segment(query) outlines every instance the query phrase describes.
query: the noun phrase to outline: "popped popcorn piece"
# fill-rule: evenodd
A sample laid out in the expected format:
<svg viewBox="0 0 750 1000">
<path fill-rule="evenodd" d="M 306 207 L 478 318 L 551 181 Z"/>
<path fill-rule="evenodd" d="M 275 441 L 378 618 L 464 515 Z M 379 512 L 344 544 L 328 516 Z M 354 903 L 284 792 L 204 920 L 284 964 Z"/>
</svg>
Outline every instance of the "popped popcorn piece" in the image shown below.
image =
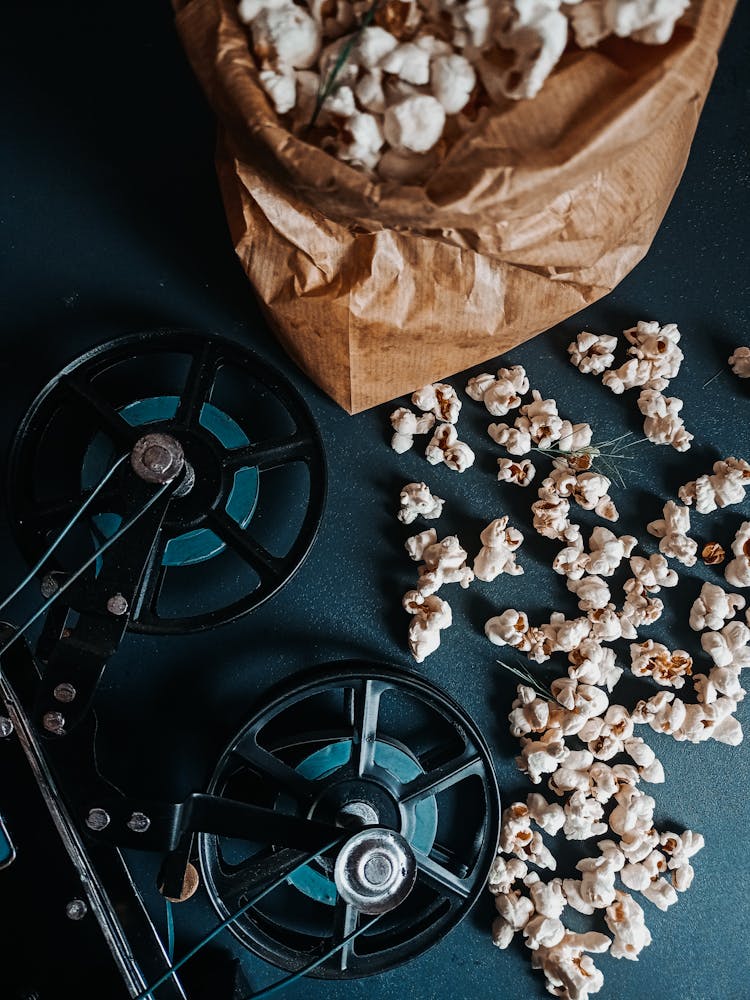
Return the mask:
<svg viewBox="0 0 750 1000">
<path fill-rule="evenodd" d="M 513 426 L 503 423 L 497 424 L 493 423 L 488 426 L 488 434 L 496 443 L 505 447 L 509 454 L 519 456 L 525 455 L 531 450 L 532 440 L 528 429 Z"/>
<path fill-rule="evenodd" d="M 707 544 L 702 548 L 701 557 L 705 565 L 717 565 L 724 561 L 726 553 L 723 547 L 718 542 L 712 542 Z"/>
<path fill-rule="evenodd" d="M 558 803 L 550 803 L 539 793 L 529 793 L 526 804 L 533 821 L 549 834 L 554 835 L 563 827 L 565 820 L 564 809 Z M 535 908 L 539 913 L 543 913 L 548 916 L 559 916 L 559 913 L 553 914 L 548 909 L 538 905 L 535 900 Z M 532 900 L 535 895 L 532 891 Z"/>
<path fill-rule="evenodd" d="M 678 491 L 679 498 L 689 507 L 695 501 L 696 512 L 703 514 L 709 513 L 719 508 L 742 502 L 745 496 L 745 491 L 750 485 L 750 464 L 743 460 L 731 457 L 715 462 L 713 466 L 713 474 L 705 474 L 683 485 Z"/>
<path fill-rule="evenodd" d="M 750 347 L 745 346 L 737 347 L 728 360 L 734 374 L 744 379 L 750 377 Z"/>
<path fill-rule="evenodd" d="M 410 652 L 417 663 L 423 662 L 425 658 L 437 649 L 440 644 L 440 631 L 452 625 L 452 614 L 449 604 L 435 595 L 425 596 L 414 590 L 407 592 L 403 599 L 403 606 L 413 617 L 409 627 L 408 639 Z"/>
<path fill-rule="evenodd" d="M 497 458 L 498 471 L 497 480 L 512 483 L 519 486 L 524 487 L 528 486 L 535 476 L 536 470 L 531 460 L 526 459 L 516 462 L 508 458 Z"/>
<path fill-rule="evenodd" d="M 631 736 L 623 740 L 623 751 L 628 754 L 637 766 L 638 776 L 643 780 L 649 783 L 663 783 L 665 779 L 664 769 L 651 747 L 640 737 Z"/>
<path fill-rule="evenodd" d="M 458 114 L 466 105 L 476 84 L 476 73 L 470 62 L 464 57 L 458 54 L 448 54 L 439 56 L 432 60 L 430 68 L 430 81 L 434 95 L 441 104 L 447 114 Z"/>
<path fill-rule="evenodd" d="M 711 658 L 717 667 L 732 666 L 737 671 L 750 666 L 750 630 L 742 621 L 736 620 L 728 623 L 719 630 L 704 632 L 701 638 L 701 645 L 704 650 Z"/>
<path fill-rule="evenodd" d="M 638 628 L 645 624 L 651 624 L 660 618 L 663 612 L 663 602 L 658 598 L 652 597 L 649 591 L 642 581 L 632 577 L 622 586 L 626 593 L 626 597 L 620 617 L 623 637 L 628 638 L 636 638 Z"/>
<path fill-rule="evenodd" d="M 665 831 L 660 835 L 660 843 L 663 852 L 667 857 L 668 868 L 672 873 L 672 886 L 679 892 L 685 891 L 691 886 L 694 876 L 694 869 L 688 861 L 706 845 L 703 836 L 690 830 L 686 830 L 681 834 Z"/>
<path fill-rule="evenodd" d="M 672 653 L 663 645 L 650 639 L 640 644 L 631 644 L 631 669 L 634 675 L 640 677 L 649 676 L 658 684 L 664 686 L 670 686 L 678 689 L 684 686 L 685 677 L 692 674 L 692 658 L 683 650 L 676 650 Z"/>
<path fill-rule="evenodd" d="M 659 445 L 670 445 L 678 451 L 683 452 L 689 449 L 694 436 L 686 430 L 684 422 L 679 415 L 684 404 L 682 400 L 676 397 L 666 397 L 655 389 L 644 389 L 639 396 L 637 404 L 639 409 L 644 416 L 644 432 L 649 441 Z"/>
<path fill-rule="evenodd" d="M 717 631 L 721 629 L 727 621 L 734 617 L 735 613 L 745 607 L 745 600 L 742 596 L 725 592 L 720 586 L 705 582 L 702 586 L 700 593 L 692 605 L 689 618 L 690 627 L 697 632 L 706 629 Z"/>
<path fill-rule="evenodd" d="M 657 322 L 639 321 L 635 327 L 623 332 L 631 346 L 627 352 L 630 358 L 618 369 L 612 369 L 604 374 L 602 383 L 618 394 L 638 386 L 660 391 L 666 388 L 670 380 L 678 374 L 683 357 L 683 353 L 677 345 L 681 336 L 676 324 L 668 324 L 661 328 Z"/>
<path fill-rule="evenodd" d="M 399 454 L 405 453 L 414 445 L 414 435 L 428 433 L 432 428 L 435 422 L 434 416 L 429 413 L 419 417 L 406 407 L 399 407 L 390 414 L 390 421 L 395 433 L 391 441 L 391 448 Z"/>
<path fill-rule="evenodd" d="M 587 615 L 591 626 L 590 631 L 590 636 L 598 642 L 612 642 L 622 637 L 623 633 L 622 617 L 620 613 L 616 611 L 614 604 L 608 603 L 604 608 L 588 610 Z"/>
<path fill-rule="evenodd" d="M 566 531 L 566 539 L 569 544 L 559 551 L 553 560 L 552 569 L 559 574 L 567 576 L 570 580 L 578 580 L 582 577 L 589 562 L 589 554 L 585 552 L 584 545 L 580 530 L 577 525 L 570 525 L 570 530 Z"/>
<path fill-rule="evenodd" d="M 519 407 L 521 403 L 521 398 L 529 389 L 529 382 L 524 367 L 517 365 L 510 368 L 502 368 L 498 370 L 496 378 L 481 375 L 476 379 L 472 379 L 467 386 L 467 393 L 470 385 L 473 392 L 478 392 L 480 386 L 484 386 L 480 397 L 488 411 L 494 416 L 504 416 L 512 409 Z M 488 378 L 492 379 L 488 382 L 483 382 Z"/>
<path fill-rule="evenodd" d="M 423 482 L 405 484 L 400 493 L 399 500 L 400 505 L 397 517 L 404 524 L 410 524 L 419 516 L 428 519 L 435 519 L 441 516 L 445 500 L 432 494 L 428 486 Z"/>
<path fill-rule="evenodd" d="M 735 558 L 728 563 L 725 570 L 725 579 L 733 586 L 741 588 L 750 587 L 750 521 L 745 521 L 741 525 L 736 534 L 731 547 Z"/>
<path fill-rule="evenodd" d="M 633 723 L 627 710 L 622 705 L 609 705 L 603 717 L 591 717 L 579 733 L 579 738 L 586 743 L 589 751 L 597 760 L 606 761 L 623 752 L 624 748 L 624 741 L 630 738 L 633 732 Z"/>
<path fill-rule="evenodd" d="M 621 880 L 626 887 L 640 892 L 660 909 L 664 911 L 677 901 L 677 895 L 672 885 L 660 876 L 667 871 L 667 861 L 661 852 L 654 850 L 642 862 L 625 864 L 620 874 Z"/>
<path fill-rule="evenodd" d="M 512 710 L 508 717 L 511 724 L 511 734 L 518 738 L 531 732 L 540 733 L 546 731 L 549 726 L 550 714 L 550 704 L 545 698 L 540 698 L 530 686 L 519 684 L 517 688 L 517 697 L 512 704 Z"/>
<path fill-rule="evenodd" d="M 548 786 L 556 795 L 562 795 L 566 792 L 579 790 L 588 795 L 590 788 L 590 772 L 594 759 L 589 750 L 571 750 L 557 770 L 552 775 L 548 782 Z"/>
<path fill-rule="evenodd" d="M 557 447 L 560 451 L 568 453 L 576 453 L 585 449 L 590 445 L 592 439 L 593 433 L 591 426 L 585 422 L 573 424 L 568 420 L 563 420 L 561 424 L 559 439 L 557 443 Z"/>
<path fill-rule="evenodd" d="M 500 615 L 490 618 L 485 624 L 484 630 L 487 637 L 493 644 L 501 646 L 508 645 L 522 650 L 525 645 L 528 649 L 527 633 L 530 626 L 526 615 L 513 609 L 508 609 Z"/>
<path fill-rule="evenodd" d="M 540 834 L 531 830 L 531 815 L 526 805 L 520 802 L 512 804 L 503 811 L 499 841 L 500 849 L 506 853 L 514 854 L 523 861 L 534 863 L 537 867 L 555 869 L 557 863 L 544 844 Z"/>
<path fill-rule="evenodd" d="M 556 402 L 552 399 L 543 399 L 538 390 L 534 389 L 532 393 L 532 401 L 520 407 L 520 416 L 515 420 L 516 427 L 527 430 L 532 441 L 541 449 L 547 449 L 559 440 L 562 426 L 562 420 L 558 414 Z"/>
<path fill-rule="evenodd" d="M 581 610 L 586 611 L 605 608 L 609 603 L 611 596 L 609 588 L 604 580 L 597 576 L 587 576 L 577 580 L 568 578 L 567 587 L 578 599 L 578 605 Z"/>
<path fill-rule="evenodd" d="M 488 887 L 490 892 L 495 895 L 508 893 L 515 882 L 524 878 L 528 872 L 528 868 L 524 861 L 517 858 L 505 858 L 502 854 L 498 853 L 493 860 L 488 877 Z"/>
<path fill-rule="evenodd" d="M 654 536 L 661 539 L 659 549 L 665 555 L 676 559 L 688 567 L 693 566 L 697 560 L 697 542 L 687 537 L 690 529 L 690 513 L 688 507 L 681 507 L 669 500 L 663 509 L 663 519 L 656 520 L 647 524 L 647 531 Z"/>
<path fill-rule="evenodd" d="M 630 894 L 617 890 L 613 902 L 605 909 L 605 920 L 613 938 L 610 954 L 613 958 L 637 961 L 640 952 L 652 942 L 651 934 L 645 924 L 645 918 L 643 910 Z"/>
<path fill-rule="evenodd" d="M 725 696 L 736 702 L 742 701 L 746 693 L 740 682 L 740 672 L 732 665 L 724 667 L 713 666 L 708 674 L 695 674 L 692 679 L 699 703 L 708 705 L 713 704 L 721 696 Z"/>
<path fill-rule="evenodd" d="M 456 424 L 462 404 L 455 390 L 450 384 L 436 383 L 431 385 L 427 385 L 414 392 L 410 401 L 421 410 L 432 413 L 436 419 L 444 423 Z"/>
<path fill-rule="evenodd" d="M 405 544 L 406 551 L 414 561 L 422 560 L 423 565 L 419 567 L 419 579 L 417 590 L 426 597 L 433 594 L 446 583 L 459 583 L 462 588 L 466 589 L 474 578 L 474 572 L 466 565 L 467 553 L 461 546 L 456 535 L 447 536 L 438 542 L 436 530 L 430 529 L 408 539 Z"/>
<path fill-rule="evenodd" d="M 545 537 L 564 540 L 566 531 L 570 525 L 568 517 L 570 510 L 570 503 L 566 498 L 559 496 L 554 489 L 542 486 L 538 492 L 539 499 L 531 505 L 533 516 L 533 526 L 538 533 Z"/>
<path fill-rule="evenodd" d="M 533 902 L 518 890 L 511 890 L 506 893 L 500 893 L 495 896 L 495 904 L 498 915 L 492 925 L 492 933 L 493 941 L 498 948 L 507 948 L 514 934 L 524 928 L 534 913 Z"/>
<path fill-rule="evenodd" d="M 654 553 L 648 558 L 636 556 L 630 558 L 630 567 L 636 580 L 650 593 L 658 593 L 663 586 L 669 588 L 676 586 L 678 582 L 678 574 L 670 568 L 664 556 Z"/>
<path fill-rule="evenodd" d="M 569 620 L 560 612 L 554 612 L 550 617 L 549 625 L 542 627 L 547 635 L 553 640 L 554 649 L 568 653 L 579 646 L 588 636 L 591 628 L 590 621 L 585 617 Z"/>
<path fill-rule="evenodd" d="M 430 76 L 430 64 L 429 53 L 423 48 L 411 42 L 406 42 L 396 45 L 379 64 L 384 72 L 395 75 L 406 82 L 418 86 L 428 84 Z"/>
<path fill-rule="evenodd" d="M 524 736 L 521 740 L 521 754 L 516 757 L 516 763 L 520 770 L 528 775 L 530 781 L 534 784 L 539 784 L 543 774 L 553 774 L 571 752 L 566 745 L 558 728 L 553 728 L 542 734 L 538 740 L 533 740 Z M 554 864 L 549 866 L 554 869 Z"/>
<path fill-rule="evenodd" d="M 469 446 L 458 439 L 454 424 L 447 423 L 438 425 L 426 449 L 425 454 L 429 463 L 435 465 L 444 462 L 448 468 L 460 473 L 472 466 L 475 460 L 475 454 Z"/>
<path fill-rule="evenodd" d="M 501 574 L 519 575 L 523 573 L 523 568 L 515 563 L 515 552 L 523 542 L 524 536 L 516 529 L 508 526 L 508 517 L 506 516 L 493 520 L 481 533 L 482 547 L 473 564 L 474 574 L 477 579 L 487 582 L 491 581 Z"/>
<path fill-rule="evenodd" d="M 583 330 L 567 348 L 571 362 L 581 373 L 586 374 L 590 373 L 599 375 L 612 366 L 614 359 L 614 352 L 617 346 L 617 337 L 607 335 L 598 335 Z"/>
<path fill-rule="evenodd" d="M 576 789 L 564 806 L 566 819 L 563 831 L 568 840 L 585 840 L 605 833 L 607 829 L 607 824 L 601 821 L 603 814 L 603 806 L 594 799 L 587 796 L 583 789 Z"/>
<path fill-rule="evenodd" d="M 593 685 L 605 686 L 611 692 L 622 674 L 622 669 L 615 664 L 616 656 L 614 650 L 603 646 L 592 637 L 583 641 L 569 652 L 568 658 L 571 665 L 568 669 L 569 676 L 582 682 Z"/>
<path fill-rule="evenodd" d="M 610 940 L 606 935 L 595 932 L 576 934 L 568 931 L 559 943 L 551 948 L 541 947 L 531 952 L 531 963 L 533 968 L 542 970 L 545 976 L 548 992 L 565 1000 L 588 1000 L 589 995 L 600 991 L 603 985 L 603 975 L 586 952 L 600 953 L 606 951 L 610 945 Z"/>
<path fill-rule="evenodd" d="M 607 527 L 596 525 L 592 531 L 589 541 L 589 554 L 584 563 L 584 572 L 602 577 L 608 577 L 613 575 L 624 558 L 629 558 L 637 543 L 637 538 L 627 535 L 617 536 Z"/>
<path fill-rule="evenodd" d="M 590 915 L 597 909 L 605 909 L 614 901 L 616 893 L 615 884 L 615 874 L 623 868 L 626 859 L 613 841 L 599 841 L 599 846 L 604 848 L 599 857 L 584 858 L 575 865 L 582 874 L 582 879 L 564 879 L 563 888 L 569 904 L 579 912 Z"/>
<path fill-rule="evenodd" d="M 540 916 L 555 920 L 561 916 L 566 904 L 565 896 L 562 890 L 562 879 L 553 877 L 548 883 L 543 882 L 537 872 L 531 872 L 525 877 L 524 881 L 527 887 L 536 912 Z"/>
<path fill-rule="evenodd" d="M 500 46 L 516 53 L 513 65 L 502 75 L 500 87 L 505 96 L 514 99 L 530 98 L 534 97 L 559 59 L 567 42 L 568 26 L 567 19 L 559 10 L 559 3 L 542 0 L 515 0 L 513 4 L 507 3 L 501 6 L 496 36 Z"/>
<path fill-rule="evenodd" d="M 380 158 L 380 151 L 384 143 L 383 135 L 379 121 L 373 114 L 355 111 L 344 119 L 335 142 L 335 154 L 343 161 L 370 171 L 376 167 Z"/>
<path fill-rule="evenodd" d="M 582 683 L 575 679 L 568 677 L 562 677 L 554 680 L 551 685 L 551 690 L 558 703 L 569 711 L 577 714 L 588 720 L 600 715 L 606 710 L 609 703 L 608 698 L 604 691 L 599 687 Z"/>
<path fill-rule="evenodd" d="M 277 5 L 264 5 L 259 7 L 250 22 L 254 50 L 263 67 L 278 70 L 283 67 L 306 69 L 313 65 L 319 54 L 322 36 L 320 27 L 306 11 L 290 2 Z M 245 6 L 245 15 L 252 9 Z"/>
<path fill-rule="evenodd" d="M 470 378 L 465 387 L 465 391 L 469 397 L 478 402 L 482 402 L 484 395 L 488 388 L 494 384 L 496 380 L 495 376 L 489 373 L 481 373 Z"/>
<path fill-rule="evenodd" d="M 296 80 L 293 72 L 277 72 L 271 69 L 262 69 L 259 73 L 259 80 L 264 90 L 271 100 L 278 114 L 285 114 L 295 106 L 296 100 Z"/>
<path fill-rule="evenodd" d="M 624 0 L 620 0 L 617 4 L 607 4 L 606 7 L 612 32 L 621 37 L 631 36 L 638 41 L 650 44 L 663 44 L 671 38 L 675 24 L 687 8 L 690 0 Z"/>
<path fill-rule="evenodd" d="M 440 140 L 445 124 L 445 110 L 438 100 L 428 94 L 416 94 L 405 98 L 399 103 L 388 107 L 385 113 L 383 124 L 384 135 L 389 144 L 398 151 L 407 151 L 415 153 L 426 153 Z"/>
</svg>

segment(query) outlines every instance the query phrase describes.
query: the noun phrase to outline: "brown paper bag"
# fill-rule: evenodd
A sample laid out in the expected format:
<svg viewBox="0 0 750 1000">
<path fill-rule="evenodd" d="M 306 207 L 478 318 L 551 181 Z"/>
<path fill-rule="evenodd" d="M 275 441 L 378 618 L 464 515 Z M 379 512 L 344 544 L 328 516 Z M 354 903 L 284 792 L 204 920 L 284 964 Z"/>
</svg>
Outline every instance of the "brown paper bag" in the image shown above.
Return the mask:
<svg viewBox="0 0 750 1000">
<path fill-rule="evenodd" d="M 423 186 L 378 183 L 285 130 L 262 90 L 234 0 L 176 0 L 178 29 L 191 62 L 219 118 L 218 174 L 234 245 L 266 313 L 289 355 L 333 398 L 352 414 L 494 357 L 578 311 L 611 290 L 645 255 L 679 181 L 716 63 L 717 50 L 733 10 L 734 0 L 693 0 L 689 22 L 678 26 L 671 41 L 662 47 L 609 38 L 595 50 L 569 50 L 536 98 L 495 109 L 459 140 Z"/>
</svg>

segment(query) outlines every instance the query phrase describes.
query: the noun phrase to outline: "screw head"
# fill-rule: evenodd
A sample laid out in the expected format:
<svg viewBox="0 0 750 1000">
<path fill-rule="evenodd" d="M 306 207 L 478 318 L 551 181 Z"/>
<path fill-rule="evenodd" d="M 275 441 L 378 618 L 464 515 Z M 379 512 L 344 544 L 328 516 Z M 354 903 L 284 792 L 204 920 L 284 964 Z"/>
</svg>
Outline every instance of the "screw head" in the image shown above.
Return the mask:
<svg viewBox="0 0 750 1000">
<path fill-rule="evenodd" d="M 132 831 L 136 833 L 145 833 L 149 828 L 151 824 L 150 818 L 142 812 L 135 811 L 131 816 L 126 825 Z"/>
<path fill-rule="evenodd" d="M 92 808 L 89 812 L 85 822 L 88 828 L 94 831 L 100 831 L 106 828 L 109 824 L 111 820 L 109 815 L 103 808 Z"/>
<path fill-rule="evenodd" d="M 0 716 L 0 738 L 5 738 L 10 736 L 14 730 L 14 725 L 11 719 L 5 716 Z"/>
<path fill-rule="evenodd" d="M 80 899 L 73 899 L 67 903 L 65 909 L 66 915 L 70 920 L 77 921 L 81 920 L 86 915 L 88 908 L 84 900 Z"/>
<path fill-rule="evenodd" d="M 70 683 L 64 682 L 55 687 L 53 693 L 55 700 L 65 703 L 71 703 L 75 698 L 77 693 L 75 688 Z"/>
<path fill-rule="evenodd" d="M 44 729 L 49 732 L 54 734 L 61 735 L 64 733 L 65 719 L 61 712 L 51 711 L 44 714 L 42 718 L 42 724 Z"/>
<path fill-rule="evenodd" d="M 152 433 L 144 436 L 137 441 L 131 453 L 131 465 L 135 473 L 147 482 L 165 484 L 171 482 L 182 470 L 184 463 L 184 455 L 182 447 L 176 439 L 165 433 Z"/>
<path fill-rule="evenodd" d="M 41 581 L 40 588 L 41 596 L 46 599 L 50 598 L 59 588 L 57 582 L 52 574 L 46 574 Z"/>
<path fill-rule="evenodd" d="M 128 610 L 128 602 L 122 594 L 118 593 L 109 598 L 107 602 L 107 609 L 110 614 L 117 616 L 123 616 Z"/>
</svg>

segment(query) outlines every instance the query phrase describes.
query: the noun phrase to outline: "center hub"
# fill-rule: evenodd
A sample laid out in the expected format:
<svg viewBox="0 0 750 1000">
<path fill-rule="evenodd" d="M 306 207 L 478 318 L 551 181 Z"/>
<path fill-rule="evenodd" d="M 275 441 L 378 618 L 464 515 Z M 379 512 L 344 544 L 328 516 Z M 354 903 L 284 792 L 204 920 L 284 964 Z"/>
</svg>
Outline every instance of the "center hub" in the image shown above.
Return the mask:
<svg viewBox="0 0 750 1000">
<path fill-rule="evenodd" d="M 344 900 L 360 912 L 367 914 L 380 914 L 388 912 L 404 901 L 411 892 L 417 878 L 417 866 L 414 853 L 406 839 L 391 830 L 380 827 L 362 830 L 354 834 L 341 849 L 335 863 L 334 876 L 337 891 Z"/>
</svg>

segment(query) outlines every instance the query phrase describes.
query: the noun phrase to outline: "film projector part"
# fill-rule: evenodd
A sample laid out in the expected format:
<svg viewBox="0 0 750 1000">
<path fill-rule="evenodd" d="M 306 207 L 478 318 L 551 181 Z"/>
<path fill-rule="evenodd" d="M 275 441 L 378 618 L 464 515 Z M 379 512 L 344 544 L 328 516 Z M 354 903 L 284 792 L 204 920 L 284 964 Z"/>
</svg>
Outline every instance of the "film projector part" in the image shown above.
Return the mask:
<svg viewBox="0 0 750 1000">
<path fill-rule="evenodd" d="M 206 992 L 184 991 L 181 967 L 226 928 L 234 951 L 244 948 L 288 973 L 272 991 L 304 975 L 347 981 L 403 965 L 437 943 L 464 917 L 482 891 L 497 845 L 500 805 L 491 756 L 473 721 L 447 695 L 421 677 L 373 662 L 341 662 L 288 681 L 268 696 L 222 754 L 207 788 L 174 802 L 141 797 L 132 777 L 125 792 L 101 774 L 96 750 L 108 737 L 93 711 L 97 690 L 108 661 L 130 631 L 156 635 L 196 632 L 245 615 L 278 591 L 300 566 L 316 536 L 325 497 L 325 462 L 318 432 L 302 399 L 281 376 L 234 343 L 193 333 L 169 332 L 131 337 L 91 351 L 48 384 L 23 420 L 11 453 L 8 502 L 16 535 L 33 568 L 2 608 L 36 575 L 42 579 L 43 605 L 21 627 L 0 626 L 0 692 L 6 707 L 0 744 L 18 755 L 50 829 L 49 841 L 65 859 L 64 896 L 54 914 L 53 940 L 83 928 L 108 955 L 109 970 L 96 966 L 103 985 L 115 972 L 130 1000 L 204 999 Z M 175 959 L 171 905 L 201 898 L 220 918 L 188 953 Z M 134 878 L 131 851 L 159 863 L 158 877 Z M 45 614 L 35 651 L 18 639 Z M 166 945 L 153 917 L 158 903 L 169 914 Z M 20 869 L 8 835 L 8 868 Z M 20 996 L 37 990 L 37 981 L 22 981 Z M 207 608 L 200 602 L 213 591 L 222 601 Z M 227 601 L 231 580 L 241 588 Z"/>
</svg>

